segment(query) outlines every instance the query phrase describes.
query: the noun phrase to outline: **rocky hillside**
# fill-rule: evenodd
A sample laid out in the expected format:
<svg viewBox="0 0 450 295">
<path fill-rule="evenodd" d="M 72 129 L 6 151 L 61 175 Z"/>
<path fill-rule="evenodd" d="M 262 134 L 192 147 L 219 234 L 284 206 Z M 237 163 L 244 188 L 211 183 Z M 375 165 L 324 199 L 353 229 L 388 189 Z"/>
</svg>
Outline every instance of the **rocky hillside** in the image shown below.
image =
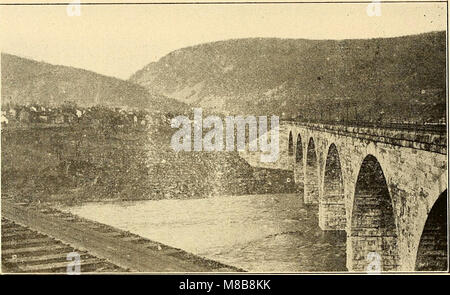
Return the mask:
<svg viewBox="0 0 450 295">
<path fill-rule="evenodd" d="M 2 88 L 1 93 L 2 105 L 9 103 L 21 105 L 36 103 L 42 105 L 57 106 L 69 102 L 83 107 L 97 105 L 102 105 L 112 107 L 127 107 L 160 111 L 165 112 L 182 110 L 186 108 L 184 104 L 172 99 L 153 93 L 149 93 L 147 89 L 129 82 L 114 78 L 101 75 L 90 71 L 64 66 L 53 65 L 43 62 L 39 62 L 8 54 L 2 53 L 1 58 L 1 74 Z"/>
<path fill-rule="evenodd" d="M 232 40 L 203 44 L 174 51 L 156 62 L 151 63 L 133 75 L 130 80 L 147 88 L 183 102 L 225 113 L 244 113 L 262 114 L 273 113 L 290 117 L 299 115 L 312 119 L 331 119 L 405 121 L 437 121 L 445 116 L 446 32 L 433 32 L 419 35 L 362 40 L 318 40 L 261 38 Z"/>
<path fill-rule="evenodd" d="M 102 136 L 95 127 L 75 123 L 67 127 L 58 126 L 50 128 L 6 128 L 2 129 L 1 170 L 2 194 L 13 198 L 21 202 L 60 202 L 71 204 L 103 200 L 143 200 L 203 198 L 213 196 L 277 193 L 293 193 L 302 189 L 292 182 L 294 172 L 252 167 L 235 152 L 222 152 L 218 153 L 204 152 L 174 152 L 169 145 L 172 129 L 167 124 L 158 129 L 147 129 L 139 127 L 120 130 L 109 136 Z"/>
</svg>

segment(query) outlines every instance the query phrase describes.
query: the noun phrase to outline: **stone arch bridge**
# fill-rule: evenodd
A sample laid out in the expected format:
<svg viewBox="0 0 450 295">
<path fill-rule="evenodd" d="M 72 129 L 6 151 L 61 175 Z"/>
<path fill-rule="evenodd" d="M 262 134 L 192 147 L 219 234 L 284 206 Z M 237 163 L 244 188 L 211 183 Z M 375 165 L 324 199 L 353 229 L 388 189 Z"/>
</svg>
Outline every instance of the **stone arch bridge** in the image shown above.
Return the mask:
<svg viewBox="0 0 450 295">
<path fill-rule="evenodd" d="M 402 130 L 393 128 L 363 127 L 292 122 L 281 122 L 280 127 L 280 158 L 273 168 L 281 168 L 293 170 L 295 183 L 304 187 L 302 196 L 305 203 L 318 205 L 319 226 L 324 230 L 338 230 L 345 231 L 347 236 L 346 264 L 349 271 L 367 271 L 376 254 L 380 262 L 381 271 L 447 271 L 447 184 L 447 140 L 445 132 L 409 130 Z M 252 159 L 247 156 L 247 159 L 251 165 Z"/>
</svg>

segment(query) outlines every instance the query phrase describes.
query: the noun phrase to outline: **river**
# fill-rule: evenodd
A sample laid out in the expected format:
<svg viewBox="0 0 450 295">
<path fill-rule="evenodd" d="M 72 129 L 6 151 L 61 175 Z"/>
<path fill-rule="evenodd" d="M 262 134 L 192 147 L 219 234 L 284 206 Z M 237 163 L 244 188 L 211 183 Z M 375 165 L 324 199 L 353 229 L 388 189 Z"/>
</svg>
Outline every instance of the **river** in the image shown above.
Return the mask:
<svg viewBox="0 0 450 295">
<path fill-rule="evenodd" d="M 345 235 L 332 232 L 324 232 L 318 227 L 317 206 L 304 205 L 297 194 L 275 194 L 273 195 L 257 195 L 214 197 L 204 199 L 119 202 L 95 202 L 67 208 L 65 209 L 82 217 L 113 226 L 168 245 L 186 250 L 191 253 L 254 272 L 346 271 L 345 264 Z"/>
</svg>

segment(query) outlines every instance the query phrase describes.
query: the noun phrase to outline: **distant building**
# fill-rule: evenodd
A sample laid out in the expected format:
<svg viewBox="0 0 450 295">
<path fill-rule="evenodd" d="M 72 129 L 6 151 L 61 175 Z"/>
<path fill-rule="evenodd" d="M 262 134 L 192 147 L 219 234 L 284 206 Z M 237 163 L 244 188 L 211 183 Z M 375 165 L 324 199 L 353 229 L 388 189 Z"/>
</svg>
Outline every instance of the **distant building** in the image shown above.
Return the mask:
<svg viewBox="0 0 450 295">
<path fill-rule="evenodd" d="M 16 118 L 17 113 L 15 109 L 11 108 L 9 111 L 9 117 L 12 118 Z"/>
<path fill-rule="evenodd" d="M 7 125 L 9 121 L 7 120 L 9 119 L 5 118 L 7 117 L 2 114 L 1 116 L 0 123 L 3 125 Z"/>
<path fill-rule="evenodd" d="M 64 123 L 72 123 L 75 119 L 75 115 L 70 113 L 65 113 L 64 116 Z"/>
<path fill-rule="evenodd" d="M 55 124 L 60 124 L 64 123 L 64 116 L 61 114 L 58 114 L 54 115 L 52 119 Z"/>
<path fill-rule="evenodd" d="M 38 117 L 38 121 L 42 123 L 47 123 L 48 121 L 48 116 L 41 115 Z"/>
<path fill-rule="evenodd" d="M 31 118 L 30 114 L 26 109 L 22 109 L 19 113 L 19 114 L 18 118 L 20 122 L 28 123 L 30 122 L 30 118 Z"/>
<path fill-rule="evenodd" d="M 101 125 L 101 121 L 98 119 L 95 118 L 91 120 L 91 124 L 96 127 L 102 126 Z"/>
</svg>

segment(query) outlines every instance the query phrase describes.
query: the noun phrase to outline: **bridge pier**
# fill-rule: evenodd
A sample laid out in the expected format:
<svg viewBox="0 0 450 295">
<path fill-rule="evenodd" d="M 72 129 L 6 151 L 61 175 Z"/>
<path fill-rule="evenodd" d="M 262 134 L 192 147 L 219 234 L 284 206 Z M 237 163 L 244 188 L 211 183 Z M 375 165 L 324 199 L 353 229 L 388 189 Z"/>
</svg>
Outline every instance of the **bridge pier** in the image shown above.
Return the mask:
<svg viewBox="0 0 450 295">
<path fill-rule="evenodd" d="M 347 236 L 347 255 L 346 266 L 349 271 L 356 272 L 367 272 L 379 270 L 381 272 L 398 271 L 399 267 L 398 263 L 399 259 L 397 246 L 396 242 L 397 238 L 396 236 L 367 236 L 367 233 L 361 233 L 361 236 Z"/>
<path fill-rule="evenodd" d="M 294 166 L 294 176 L 295 182 L 299 185 L 303 185 L 304 183 L 304 173 L 302 165 L 302 163 L 295 163 Z"/>
<path fill-rule="evenodd" d="M 318 179 L 316 179 L 316 176 L 314 172 L 311 172 L 307 173 L 305 182 L 304 187 L 304 203 L 307 204 L 317 204 L 318 202 L 319 196 L 319 192 Z M 313 169 L 315 168 L 310 168 Z"/>
<path fill-rule="evenodd" d="M 340 190 L 341 186 L 340 184 L 335 184 L 328 189 L 324 190 L 323 196 L 319 197 L 319 227 L 323 230 L 345 230 L 347 221 L 346 217 L 346 213 L 345 200 L 344 192 Z"/>
</svg>

